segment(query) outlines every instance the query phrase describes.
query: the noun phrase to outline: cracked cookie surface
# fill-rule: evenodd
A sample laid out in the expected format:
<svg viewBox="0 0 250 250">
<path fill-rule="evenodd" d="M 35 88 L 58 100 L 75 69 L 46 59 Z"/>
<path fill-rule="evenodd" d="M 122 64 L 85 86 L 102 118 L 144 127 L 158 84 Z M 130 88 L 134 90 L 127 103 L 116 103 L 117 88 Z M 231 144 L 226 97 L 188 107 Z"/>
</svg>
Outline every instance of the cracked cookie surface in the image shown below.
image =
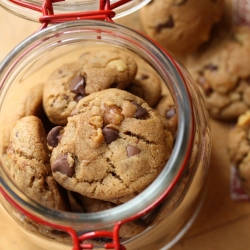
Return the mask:
<svg viewBox="0 0 250 250">
<path fill-rule="evenodd" d="M 223 0 L 219 0 L 215 1 L 211 0 L 163 0 L 155 0 L 152 1 L 144 7 L 140 9 L 140 18 L 143 28 L 147 34 L 173 53 L 176 55 L 183 55 L 194 51 L 203 43 L 209 39 L 211 30 L 214 24 L 218 22 L 221 18 L 223 10 L 224 2 Z"/>
<path fill-rule="evenodd" d="M 54 209 L 63 210 L 63 211 L 68 209 L 68 202 L 64 194 L 58 184 L 53 178 L 51 171 L 49 157 L 49 151 L 47 147 L 46 134 L 40 119 L 35 116 L 26 116 L 17 121 L 12 130 L 9 147 L 7 151 L 10 162 L 10 173 L 16 184 L 24 193 L 43 205 Z"/>
<path fill-rule="evenodd" d="M 55 134 L 58 140 L 57 146 L 53 146 L 51 158 L 51 165 L 54 177 L 61 185 L 67 189 L 81 194 L 90 198 L 94 198 L 113 202 L 117 204 L 122 203 L 134 197 L 148 186 L 157 176 L 165 165 L 171 153 L 173 145 L 173 137 L 170 131 L 158 113 L 147 104 L 144 100 L 125 91 L 117 89 L 109 89 L 94 93 L 80 100 L 76 107 L 69 118 L 66 126 L 59 128 Z M 48 143 L 51 144 L 49 139 Z"/>
<path fill-rule="evenodd" d="M 250 28 L 242 26 L 240 27 L 233 27 L 230 32 L 219 34 L 215 37 L 199 51 L 187 57 L 185 65 L 202 91 L 209 112 L 212 117 L 216 119 L 231 120 L 237 119 L 239 115 L 243 114 L 250 106 L 250 71 L 249 64 L 250 42 Z"/>
<path fill-rule="evenodd" d="M 87 51 L 80 56 L 79 60 L 73 63 L 64 65 L 53 72 L 45 84 L 43 94 L 43 103 L 44 109 L 51 122 L 58 125 L 63 125 L 67 123 L 67 118 L 75 107 L 79 100 L 92 93 L 109 88 L 117 88 L 122 89 L 126 88 L 135 77 L 137 70 L 137 66 L 133 58 L 129 56 L 124 52 L 117 49 L 98 49 Z"/>
</svg>

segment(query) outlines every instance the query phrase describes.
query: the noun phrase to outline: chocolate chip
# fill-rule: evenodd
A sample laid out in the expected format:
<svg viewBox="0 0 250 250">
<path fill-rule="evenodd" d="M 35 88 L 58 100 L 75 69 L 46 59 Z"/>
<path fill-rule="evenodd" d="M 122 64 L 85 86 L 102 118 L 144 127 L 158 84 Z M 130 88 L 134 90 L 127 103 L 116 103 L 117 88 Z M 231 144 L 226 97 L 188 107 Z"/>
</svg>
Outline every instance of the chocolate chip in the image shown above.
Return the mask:
<svg viewBox="0 0 250 250">
<path fill-rule="evenodd" d="M 59 136 L 60 132 L 63 128 L 62 126 L 57 126 L 53 128 L 52 129 L 48 134 L 47 137 L 47 141 L 50 146 L 55 147 L 58 145 Z"/>
<path fill-rule="evenodd" d="M 141 74 L 139 78 L 141 80 L 145 80 L 149 78 L 149 76 L 145 74 Z"/>
<path fill-rule="evenodd" d="M 179 6 L 184 4 L 188 1 L 186 0 L 177 0 L 172 4 L 174 5 L 178 5 Z"/>
<path fill-rule="evenodd" d="M 162 23 L 164 24 L 160 24 L 156 27 L 156 31 L 159 33 L 160 33 L 162 29 L 167 28 L 173 28 L 174 26 L 174 21 L 172 16 L 170 15 L 167 21 L 168 22 Z"/>
<path fill-rule="evenodd" d="M 250 76 L 249 76 L 245 79 L 249 84 L 250 82 Z"/>
<path fill-rule="evenodd" d="M 202 76 L 200 76 L 198 80 L 198 82 L 201 86 L 203 89 L 206 96 L 210 96 L 212 94 L 213 90 L 207 82 L 205 78 Z"/>
<path fill-rule="evenodd" d="M 85 92 L 85 80 L 83 76 L 79 75 L 78 75 L 74 77 L 71 81 L 69 85 L 71 92 L 78 94 L 82 95 L 80 96 L 84 96 L 86 95 Z"/>
<path fill-rule="evenodd" d="M 172 108 L 167 111 L 166 112 L 166 118 L 169 119 L 170 119 L 176 115 L 176 109 L 174 108 Z"/>
<path fill-rule="evenodd" d="M 54 164 L 51 164 L 52 171 L 54 172 L 58 171 L 62 173 L 62 174 L 66 174 L 68 177 L 72 177 L 74 174 L 74 167 L 70 167 L 70 166 L 67 160 L 67 155 L 59 155 L 53 163 Z"/>
<path fill-rule="evenodd" d="M 128 145 L 127 148 L 127 153 L 128 157 L 130 157 L 140 153 L 142 151 L 140 149 L 134 146 L 130 145 Z"/>
<path fill-rule="evenodd" d="M 73 99 L 77 102 L 79 102 L 83 97 L 84 96 L 78 95 Z"/>
<path fill-rule="evenodd" d="M 211 63 L 211 64 L 206 65 L 205 68 L 206 69 L 213 71 L 217 71 L 218 70 L 218 66 L 215 65 Z"/>
<path fill-rule="evenodd" d="M 105 139 L 106 143 L 109 144 L 114 141 L 119 137 L 119 133 L 116 131 L 108 127 L 104 127 L 102 131 Z"/>
<path fill-rule="evenodd" d="M 148 111 L 139 104 L 135 102 L 131 102 L 137 107 L 136 116 L 136 118 L 142 118 L 148 114 Z"/>
<path fill-rule="evenodd" d="M 117 88 L 118 84 L 116 81 L 115 83 L 114 83 L 109 87 L 112 88 Z"/>
</svg>

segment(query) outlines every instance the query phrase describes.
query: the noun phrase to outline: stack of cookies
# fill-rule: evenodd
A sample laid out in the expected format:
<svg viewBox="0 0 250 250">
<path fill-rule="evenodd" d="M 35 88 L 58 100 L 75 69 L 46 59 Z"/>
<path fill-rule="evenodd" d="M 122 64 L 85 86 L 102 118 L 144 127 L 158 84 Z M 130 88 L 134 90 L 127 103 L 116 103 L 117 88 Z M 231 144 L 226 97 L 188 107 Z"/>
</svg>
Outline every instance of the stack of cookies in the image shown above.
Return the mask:
<svg viewBox="0 0 250 250">
<path fill-rule="evenodd" d="M 245 25 L 232 25 L 226 28 L 223 24 L 218 23 L 218 26 L 213 30 L 211 38 L 196 51 L 186 56 L 183 62 L 201 90 L 209 113 L 211 118 L 221 122 L 231 124 L 231 128 L 226 145 L 228 152 L 228 158 L 232 168 L 237 172 L 232 178 L 237 178 L 234 176 L 239 176 L 239 180 L 246 194 L 250 195 L 250 172 L 248 156 L 250 143 L 249 142 L 250 123 L 249 122 L 250 98 L 250 69 L 248 65 L 250 52 L 250 27 Z M 233 199 L 240 199 L 240 195 L 232 194 Z M 233 21 L 232 13 L 228 16 Z"/>
<path fill-rule="evenodd" d="M 152 0 L 151 2 L 140 10 L 139 16 L 142 28 L 144 32 L 176 56 L 182 56 L 196 51 L 202 44 L 210 39 L 212 29 L 221 19 L 224 8 L 224 0 L 219 0 L 215 1 L 209 0 L 163 0 Z"/>
<path fill-rule="evenodd" d="M 231 164 L 235 166 L 240 177 L 240 180 L 246 192 L 250 195 L 250 176 L 249 153 L 250 144 L 249 142 L 250 124 L 249 120 L 250 100 L 250 70 L 249 66 L 250 44 L 250 27 L 246 25 L 233 24 L 232 0 L 216 0 L 218 1 L 206 0 L 202 1 L 196 0 L 170 0 L 164 1 L 158 0 L 154 0 L 140 10 L 139 18 L 141 23 L 142 30 L 161 45 L 180 59 L 193 78 L 202 92 L 210 117 L 221 122 L 232 124 L 232 130 L 229 134 L 227 147 Z"/>
<path fill-rule="evenodd" d="M 61 65 L 49 76 L 46 82 L 40 83 L 33 83 L 29 82 L 21 87 L 17 85 L 8 98 L 14 100 L 16 94 L 21 95 L 17 102 L 10 101 L 13 110 L 11 115 L 7 112 L 3 114 L 1 130 L 1 152 L 4 158 L 12 179 L 23 192 L 41 204 L 50 208 L 63 211 L 84 212 L 96 212 L 115 207 L 133 198 L 149 186 L 159 174 L 166 164 L 172 151 L 177 127 L 177 111 L 172 97 L 155 71 L 144 61 L 122 50 L 103 46 L 94 49 L 88 48 L 73 62 Z M 125 226 L 133 229 L 121 231 L 121 237 L 128 238 L 134 236 L 147 227 L 131 223 Z M 26 218 L 25 227 L 37 226 Z M 55 238 L 54 232 L 50 232 L 50 237 Z"/>
</svg>

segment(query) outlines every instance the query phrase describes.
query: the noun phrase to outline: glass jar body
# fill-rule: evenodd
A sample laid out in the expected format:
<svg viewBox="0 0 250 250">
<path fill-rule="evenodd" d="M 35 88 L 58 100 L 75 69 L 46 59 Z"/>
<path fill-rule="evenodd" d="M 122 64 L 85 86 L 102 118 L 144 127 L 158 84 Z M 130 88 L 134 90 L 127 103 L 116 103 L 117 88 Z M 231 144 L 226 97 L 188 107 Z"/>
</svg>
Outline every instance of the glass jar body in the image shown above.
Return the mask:
<svg viewBox="0 0 250 250">
<path fill-rule="evenodd" d="M 112 46 L 130 53 L 135 57 L 148 63 L 158 74 L 173 97 L 177 108 L 178 122 L 174 148 L 170 158 L 162 172 L 153 183 L 135 198 L 113 209 L 89 214 L 54 211 L 39 205 L 15 186 L 8 171 L 6 149 L 2 143 L 1 148 L 1 203 L 12 219 L 24 233 L 28 235 L 29 239 L 46 249 L 69 249 L 78 241 L 73 238 L 91 231 L 96 232 L 110 231 L 114 237 L 119 232 L 119 242 L 128 249 L 158 249 L 171 247 L 175 242 L 187 229 L 197 214 L 204 195 L 206 176 L 209 164 L 211 146 L 210 137 L 210 125 L 202 97 L 189 75 L 168 53 L 160 49 L 157 45 L 146 38 L 127 28 L 115 24 L 93 21 L 81 21 L 61 24 L 46 29 L 30 37 L 14 49 L 1 64 L 1 71 L 0 120 L 3 125 L 9 114 L 9 110 L 12 105 L 16 106 L 21 98 L 13 99 L 12 93 L 17 93 L 19 88 L 25 89 L 25 82 L 33 83 L 46 81 L 49 72 L 59 65 L 73 61 L 82 54 L 90 47 L 101 46 Z M 96 240 L 89 240 L 95 247 L 104 248 L 106 243 L 110 243 L 113 239 L 104 240 L 105 236 L 100 233 L 95 235 Z M 71 240 L 72 230 L 76 233 Z"/>
</svg>

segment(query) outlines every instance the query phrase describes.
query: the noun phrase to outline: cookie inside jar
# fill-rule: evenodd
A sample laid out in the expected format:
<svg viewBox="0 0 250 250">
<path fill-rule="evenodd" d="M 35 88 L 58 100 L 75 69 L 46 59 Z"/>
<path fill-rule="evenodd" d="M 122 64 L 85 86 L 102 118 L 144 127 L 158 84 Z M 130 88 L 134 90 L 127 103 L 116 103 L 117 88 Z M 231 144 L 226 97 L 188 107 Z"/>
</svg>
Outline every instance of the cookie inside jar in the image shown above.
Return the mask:
<svg viewBox="0 0 250 250">
<path fill-rule="evenodd" d="M 84 213 L 93 213 L 114 208 L 132 199 L 148 187 L 160 173 L 166 164 L 171 154 L 174 144 L 177 127 L 177 108 L 169 91 L 159 75 L 148 63 L 131 52 L 105 45 L 74 46 L 67 50 L 64 46 L 61 51 L 51 52 L 48 57 L 37 60 L 24 75 L 17 77 L 5 97 L 5 101 L 2 107 L 0 120 L 1 153 L 10 176 L 18 187 L 27 195 L 42 205 L 52 209 L 69 212 Z M 120 233 L 120 238 L 126 240 L 139 234 L 149 227 L 158 213 L 154 213 L 146 219 L 131 222 L 123 226 Z M 55 230 L 46 229 L 25 217 L 21 222 L 26 228 L 39 234 L 45 234 L 49 230 L 49 234 L 43 236 L 62 241 L 71 242 L 64 234 Z"/>
</svg>

